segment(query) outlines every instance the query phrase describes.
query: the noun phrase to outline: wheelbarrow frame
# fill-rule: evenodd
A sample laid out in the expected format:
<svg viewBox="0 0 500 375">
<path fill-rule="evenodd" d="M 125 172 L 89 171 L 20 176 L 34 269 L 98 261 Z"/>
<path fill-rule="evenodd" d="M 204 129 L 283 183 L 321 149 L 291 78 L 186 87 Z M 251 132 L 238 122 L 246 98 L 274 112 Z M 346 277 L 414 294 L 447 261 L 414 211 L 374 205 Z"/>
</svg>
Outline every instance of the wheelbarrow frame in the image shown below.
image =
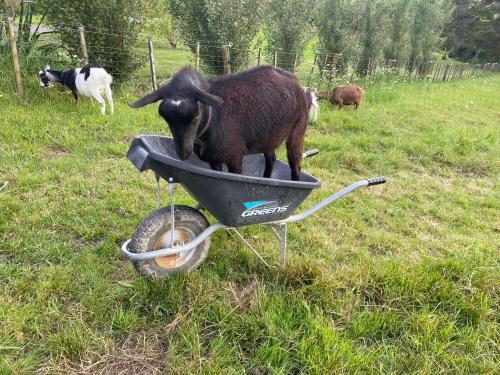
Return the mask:
<svg viewBox="0 0 500 375">
<path fill-rule="evenodd" d="M 374 178 L 361 180 L 346 187 L 306 210 L 300 213 L 281 220 L 258 223 L 268 227 L 279 242 L 281 251 L 280 258 L 280 263 L 283 267 L 286 260 L 287 238 L 287 224 L 299 221 L 308 217 L 358 188 L 385 183 L 386 181 L 385 177 L 378 177 Z M 138 261 L 151 260 L 155 258 L 160 257 L 180 254 L 192 250 L 204 241 L 215 232 L 220 229 L 232 230 L 259 258 L 265 265 L 270 266 L 264 259 L 251 245 L 242 235 L 237 227 L 228 226 L 216 221 L 208 227 L 192 240 L 184 244 L 146 252 L 142 253 L 136 253 L 128 251 L 128 246 L 131 240 L 129 238 L 121 247 L 121 252 L 124 256 L 132 261 Z M 170 199 L 171 213 L 171 228 L 172 238 L 171 243 L 174 243 L 173 239 L 173 235 L 175 231 L 175 204 L 174 193 L 176 185 L 172 180 L 167 182 Z M 160 190 L 159 177 L 157 177 L 157 190 L 158 208 L 160 208 L 159 194 Z M 304 153 L 304 157 L 312 156 L 318 152 L 310 152 Z M 250 224 L 243 226 L 257 225 L 255 224 Z M 200 204 L 196 208 L 201 209 Z"/>
</svg>

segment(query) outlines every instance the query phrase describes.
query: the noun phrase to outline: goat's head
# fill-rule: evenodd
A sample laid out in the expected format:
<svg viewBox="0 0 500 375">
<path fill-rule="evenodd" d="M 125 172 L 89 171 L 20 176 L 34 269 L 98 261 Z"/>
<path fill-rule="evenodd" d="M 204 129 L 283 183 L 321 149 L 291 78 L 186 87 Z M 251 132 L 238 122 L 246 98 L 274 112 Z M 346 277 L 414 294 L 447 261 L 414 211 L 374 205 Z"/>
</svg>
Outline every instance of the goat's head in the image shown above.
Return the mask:
<svg viewBox="0 0 500 375">
<path fill-rule="evenodd" d="M 208 86 L 198 73 L 190 68 L 184 68 L 174 75 L 170 82 L 151 93 L 129 105 L 133 108 L 138 108 L 161 100 L 159 108 L 159 113 L 166 121 L 174 138 L 174 142 L 177 154 L 181 160 L 186 160 L 192 155 L 195 138 L 200 131 L 199 127 L 204 125 L 195 120 L 201 115 L 199 103 L 214 107 L 219 107 L 223 104 L 223 100 L 219 97 L 211 94 L 207 92 Z"/>
<path fill-rule="evenodd" d="M 43 70 L 39 71 L 39 83 L 41 87 L 46 88 L 51 86 L 52 82 L 61 82 L 61 73 L 63 72 L 51 70 L 49 64 L 45 64 Z"/>
<path fill-rule="evenodd" d="M 50 68 L 51 67 L 47 64 L 46 64 L 43 69 L 39 71 L 39 83 L 41 87 L 46 88 L 50 86 L 50 81 L 48 75 L 47 77 L 47 72 Z"/>
</svg>

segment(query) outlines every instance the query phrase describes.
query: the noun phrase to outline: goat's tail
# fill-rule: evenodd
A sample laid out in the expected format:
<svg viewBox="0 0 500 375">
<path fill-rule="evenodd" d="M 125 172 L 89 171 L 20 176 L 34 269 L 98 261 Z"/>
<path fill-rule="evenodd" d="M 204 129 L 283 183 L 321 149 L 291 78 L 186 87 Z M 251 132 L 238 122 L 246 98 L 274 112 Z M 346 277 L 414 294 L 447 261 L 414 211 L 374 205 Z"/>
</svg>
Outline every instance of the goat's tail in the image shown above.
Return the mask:
<svg viewBox="0 0 500 375">
<path fill-rule="evenodd" d="M 316 94 L 312 89 L 308 88 L 306 90 L 307 99 L 308 103 L 309 117 L 309 121 L 310 123 L 314 123 L 317 121 L 319 113 L 319 107 Z"/>
<path fill-rule="evenodd" d="M 108 73 L 107 72 L 106 82 L 109 87 L 112 84 L 113 80 L 112 76 Z"/>
</svg>

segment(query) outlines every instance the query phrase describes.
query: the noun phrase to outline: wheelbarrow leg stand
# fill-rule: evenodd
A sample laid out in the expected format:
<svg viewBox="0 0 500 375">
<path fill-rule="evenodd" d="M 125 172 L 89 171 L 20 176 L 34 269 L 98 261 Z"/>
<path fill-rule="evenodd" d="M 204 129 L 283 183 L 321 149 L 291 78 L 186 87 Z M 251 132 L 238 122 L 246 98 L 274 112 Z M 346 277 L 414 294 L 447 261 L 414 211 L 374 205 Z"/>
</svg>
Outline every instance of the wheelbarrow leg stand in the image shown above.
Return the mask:
<svg viewBox="0 0 500 375">
<path fill-rule="evenodd" d="M 287 229 L 287 225 L 286 223 L 280 225 L 281 229 L 280 244 L 281 249 L 280 260 L 280 264 L 283 268 L 285 266 L 286 256 L 286 249 Z"/>
<path fill-rule="evenodd" d="M 282 223 L 280 224 L 267 224 L 267 226 L 271 231 L 274 236 L 280 241 L 280 246 L 281 252 L 279 261 L 281 266 L 285 266 L 286 254 L 286 249 L 287 227 L 287 223 Z M 233 227 L 231 228 L 242 241 L 266 266 L 270 267 L 268 263 L 264 259 L 254 248 L 243 236 L 238 229 Z"/>
<path fill-rule="evenodd" d="M 279 224 L 267 224 L 267 225 L 271 232 L 280 243 L 280 248 L 281 250 L 279 264 L 284 267 L 286 259 L 286 250 L 287 228 L 287 224 L 285 223 L 281 223 Z M 278 232 L 281 231 L 281 234 Z"/>
<path fill-rule="evenodd" d="M 231 228 L 236 234 L 247 246 L 266 266 L 270 268 L 270 266 L 264 259 L 253 247 L 241 234 L 237 228 Z"/>
</svg>

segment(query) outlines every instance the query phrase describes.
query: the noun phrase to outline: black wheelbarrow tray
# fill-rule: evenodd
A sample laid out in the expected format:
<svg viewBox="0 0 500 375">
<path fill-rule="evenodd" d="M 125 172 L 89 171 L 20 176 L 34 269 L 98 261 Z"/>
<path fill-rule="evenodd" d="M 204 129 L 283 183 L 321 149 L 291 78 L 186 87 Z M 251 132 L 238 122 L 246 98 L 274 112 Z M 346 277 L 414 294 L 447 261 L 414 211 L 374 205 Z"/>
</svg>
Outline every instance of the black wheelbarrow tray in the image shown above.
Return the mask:
<svg viewBox="0 0 500 375">
<path fill-rule="evenodd" d="M 131 238 L 124 243 L 121 248 L 122 254 L 133 262 L 139 272 L 147 276 L 167 276 L 195 268 L 200 265 L 208 253 L 212 233 L 219 229 L 231 229 L 267 265 L 265 261 L 239 232 L 238 227 L 256 224 L 266 224 L 281 244 L 280 264 L 284 264 L 286 255 L 286 244 L 287 224 L 304 219 L 352 191 L 365 186 L 385 183 L 385 177 L 380 177 L 358 181 L 346 187 L 319 203 L 299 214 L 291 215 L 295 210 L 320 183 L 317 179 L 303 172 L 300 176 L 300 181 L 291 181 L 289 164 L 276 160 L 271 178 L 262 178 L 266 164 L 263 155 L 247 155 L 244 159 L 242 175 L 212 170 L 208 164 L 200 160 L 194 154 L 189 160 L 183 161 L 178 159 L 172 138 L 152 135 L 140 135 L 133 140 L 127 154 L 128 158 L 140 172 L 151 170 L 155 173 L 158 183 L 158 209 L 141 222 Z M 176 183 L 180 183 L 199 204 L 195 207 L 174 204 L 174 191 Z M 160 209 L 159 188 L 160 179 L 167 180 L 170 199 L 170 205 Z M 212 225 L 199 210 L 206 209 L 218 221 Z M 304 158 L 319 152 L 315 150 L 305 153 Z"/>
</svg>

